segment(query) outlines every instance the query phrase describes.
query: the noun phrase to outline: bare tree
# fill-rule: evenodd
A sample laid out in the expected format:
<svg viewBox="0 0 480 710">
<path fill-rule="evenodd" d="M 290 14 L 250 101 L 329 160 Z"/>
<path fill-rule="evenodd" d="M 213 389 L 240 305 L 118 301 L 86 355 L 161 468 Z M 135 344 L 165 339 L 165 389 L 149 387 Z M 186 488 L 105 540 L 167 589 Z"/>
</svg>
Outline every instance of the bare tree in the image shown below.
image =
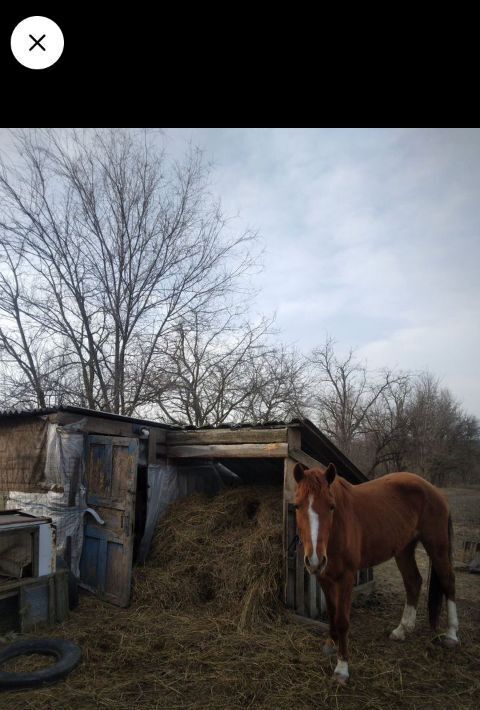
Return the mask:
<svg viewBox="0 0 480 710">
<path fill-rule="evenodd" d="M 307 360 L 295 350 L 283 345 L 266 348 L 259 357 L 251 358 L 251 372 L 250 381 L 248 386 L 250 393 L 245 403 L 243 416 L 244 420 L 258 422 L 262 421 L 287 420 L 307 414 L 310 394 L 309 389 L 308 366 Z"/>
<path fill-rule="evenodd" d="M 410 424 L 409 409 L 413 387 L 411 374 L 402 374 L 382 391 L 376 401 L 368 410 L 364 426 L 363 449 L 363 467 L 368 477 L 374 477 L 377 471 L 382 473 L 405 470 L 410 447 L 409 432 Z"/>
<path fill-rule="evenodd" d="M 237 421 L 251 392 L 251 364 L 265 348 L 264 340 L 272 324 L 264 319 L 256 325 L 245 322 L 238 323 L 238 313 L 226 314 L 207 323 L 196 311 L 189 322 L 181 323 L 178 327 L 171 348 L 161 354 L 162 367 L 151 375 L 147 388 L 151 403 L 158 406 L 165 420 L 172 423 L 198 426 L 220 424 L 228 420 Z"/>
<path fill-rule="evenodd" d="M 25 264 L 21 253 L 12 255 L 4 245 L 0 243 L 0 360 L 2 364 L 3 378 L 1 385 L 1 397 L 8 406 L 21 406 L 46 407 L 55 382 L 66 366 L 65 357 L 59 354 L 56 345 L 52 343 L 46 328 L 31 317 L 30 309 L 31 293 L 28 289 L 28 275 L 24 273 Z"/>
<path fill-rule="evenodd" d="M 370 477 L 398 470 L 409 470 L 419 474 L 438 485 L 476 482 L 480 474 L 479 460 L 480 446 L 479 423 L 475 417 L 467 415 L 446 388 L 442 388 L 437 378 L 429 373 L 411 374 L 401 375 L 384 390 L 369 410 L 365 419 L 362 433 L 355 441 L 350 454 Z"/>
<path fill-rule="evenodd" d="M 480 449 L 480 441 L 479 424 L 475 417 L 467 415 L 446 388 L 441 388 L 439 380 L 429 373 L 422 373 L 418 378 L 409 410 L 410 438 L 409 456 L 412 467 L 422 475 L 437 485 L 443 485 L 447 482 L 458 481 L 473 481 L 479 475 L 478 456 Z"/>
<path fill-rule="evenodd" d="M 13 261 L 21 257 L 28 266 L 35 288 L 24 302 L 31 323 L 67 348 L 67 359 L 74 362 L 81 377 L 81 396 L 90 407 L 131 415 L 142 403 L 146 378 L 163 343 L 194 310 L 205 315 L 223 309 L 235 283 L 253 264 L 248 247 L 254 235 L 246 232 L 236 237 L 227 232 L 225 218 L 208 191 L 208 174 L 199 151 L 191 151 L 182 164 L 170 164 L 143 133 L 139 136 L 120 129 L 81 132 L 44 130 L 22 131 L 15 135 L 20 164 L 0 163 L 0 227 L 2 240 Z M 20 336 L 15 340 L 19 366 L 25 365 L 25 372 L 42 398 L 29 357 L 30 344 Z M 9 312 L 18 334 L 20 327 L 13 300 Z"/>
<path fill-rule="evenodd" d="M 334 352 L 335 341 L 329 337 L 323 345 L 314 349 L 309 359 L 313 370 L 313 379 L 317 388 L 314 405 L 316 410 L 320 428 L 335 441 L 341 450 L 347 455 L 351 454 L 354 441 L 364 433 L 369 413 L 382 395 L 398 378 L 390 371 L 386 370 L 374 379 L 368 372 L 366 367 L 357 361 L 352 350 L 343 359 Z"/>
<path fill-rule="evenodd" d="M 150 403 L 158 406 L 164 419 L 172 423 L 198 426 L 222 424 L 227 421 L 236 423 L 265 421 L 274 418 L 287 418 L 299 413 L 299 404 L 305 392 L 304 359 L 284 347 L 274 346 L 268 341 L 272 322 L 263 319 L 255 325 L 244 320 L 239 322 L 237 314 L 229 314 L 206 325 L 198 317 L 180 325 L 169 352 L 163 353 L 162 364 L 149 383 Z"/>
</svg>

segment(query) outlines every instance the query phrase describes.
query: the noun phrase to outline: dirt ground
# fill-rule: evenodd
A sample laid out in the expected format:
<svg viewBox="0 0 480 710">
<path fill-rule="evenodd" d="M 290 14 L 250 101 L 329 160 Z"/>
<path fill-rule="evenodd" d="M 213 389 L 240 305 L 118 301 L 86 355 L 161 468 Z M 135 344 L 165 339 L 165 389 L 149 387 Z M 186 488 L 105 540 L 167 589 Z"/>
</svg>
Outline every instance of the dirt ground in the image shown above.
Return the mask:
<svg viewBox="0 0 480 710">
<path fill-rule="evenodd" d="M 82 647 L 84 658 L 81 665 L 65 680 L 50 688 L 0 694 L 0 708 L 12 710 L 35 709 L 114 708 L 118 710 L 165 708 L 266 708 L 326 708 L 382 710 L 389 708 L 420 710 L 477 710 L 480 702 L 480 575 L 470 574 L 459 560 L 463 539 L 480 539 L 480 487 L 444 489 L 451 505 L 455 536 L 455 561 L 461 645 L 453 651 L 445 649 L 432 634 L 427 623 L 426 592 L 428 573 L 428 557 L 420 545 L 417 551 L 417 561 L 424 581 L 415 632 L 403 643 L 389 641 L 388 634 L 399 622 L 404 603 L 403 585 L 394 560 L 375 568 L 376 590 L 366 601 L 358 601 L 352 610 L 350 642 L 350 683 L 343 689 L 331 681 L 335 661 L 321 655 L 322 636 L 285 618 L 280 623 L 259 625 L 254 633 L 241 633 L 227 618 L 218 618 L 199 611 L 195 626 L 184 611 L 157 612 L 159 625 L 146 621 L 145 609 L 134 605 L 128 610 L 116 609 L 89 595 L 82 596 L 80 605 L 63 625 L 48 634 L 75 640 Z M 444 631 L 446 614 L 443 610 L 442 625 Z"/>
</svg>

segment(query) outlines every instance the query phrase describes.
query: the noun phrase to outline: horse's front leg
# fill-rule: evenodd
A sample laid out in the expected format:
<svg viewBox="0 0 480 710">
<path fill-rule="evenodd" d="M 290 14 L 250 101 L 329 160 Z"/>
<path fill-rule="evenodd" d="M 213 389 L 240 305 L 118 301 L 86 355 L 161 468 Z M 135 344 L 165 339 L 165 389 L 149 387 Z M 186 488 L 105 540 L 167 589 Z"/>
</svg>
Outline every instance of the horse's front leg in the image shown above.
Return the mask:
<svg viewBox="0 0 480 710">
<path fill-rule="evenodd" d="M 348 662 L 348 634 L 350 622 L 350 616 L 352 593 L 354 582 L 354 574 L 350 572 L 344 574 L 338 583 L 336 616 L 335 621 L 336 632 L 338 635 L 338 647 L 337 664 L 334 673 L 335 680 L 342 685 L 346 684 L 349 677 Z"/>
<path fill-rule="evenodd" d="M 335 655 L 336 651 L 336 644 L 338 641 L 338 635 L 336 629 L 336 615 L 337 601 L 336 597 L 337 591 L 335 584 L 326 579 L 320 579 L 320 584 L 324 593 L 329 623 L 329 636 L 325 641 L 322 649 L 324 654 L 327 656 Z"/>
</svg>

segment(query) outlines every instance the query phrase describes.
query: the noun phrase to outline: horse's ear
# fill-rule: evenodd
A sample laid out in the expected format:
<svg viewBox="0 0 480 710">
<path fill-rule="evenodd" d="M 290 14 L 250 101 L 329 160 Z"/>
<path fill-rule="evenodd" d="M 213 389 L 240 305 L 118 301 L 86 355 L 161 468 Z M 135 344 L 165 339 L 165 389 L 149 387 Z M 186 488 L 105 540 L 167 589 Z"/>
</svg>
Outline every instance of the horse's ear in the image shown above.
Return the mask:
<svg viewBox="0 0 480 710">
<path fill-rule="evenodd" d="M 293 470 L 294 479 L 298 484 L 304 477 L 304 471 L 308 469 L 301 463 L 296 463 L 296 464 Z"/>
<path fill-rule="evenodd" d="M 336 476 L 336 468 L 334 464 L 330 463 L 327 468 L 326 471 L 326 478 L 328 485 L 332 484 Z"/>
</svg>

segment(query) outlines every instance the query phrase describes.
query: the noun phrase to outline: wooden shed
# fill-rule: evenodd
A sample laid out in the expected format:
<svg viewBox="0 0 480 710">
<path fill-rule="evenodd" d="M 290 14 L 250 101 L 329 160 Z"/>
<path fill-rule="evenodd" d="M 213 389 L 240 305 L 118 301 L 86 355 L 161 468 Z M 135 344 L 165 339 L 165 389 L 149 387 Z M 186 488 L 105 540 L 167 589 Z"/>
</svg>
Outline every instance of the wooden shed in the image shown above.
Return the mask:
<svg viewBox="0 0 480 710">
<path fill-rule="evenodd" d="M 129 604 L 132 564 L 145 526 L 149 464 L 156 463 L 164 447 L 166 426 L 156 422 L 66 406 L 30 411 L 5 411 L 0 413 L 0 503 L 4 508 L 21 509 L 36 515 L 48 515 L 57 525 L 57 549 L 84 586 L 108 601 L 123 606 Z"/>
<path fill-rule="evenodd" d="M 203 428 L 166 431 L 166 456 L 177 463 L 189 460 L 205 459 L 217 461 L 238 475 L 244 483 L 265 483 L 283 486 L 284 603 L 301 616 L 313 619 L 326 618 L 326 606 L 321 589 L 315 578 L 306 572 L 303 560 L 303 549 L 295 543 L 297 533 L 294 504 L 294 488 L 293 469 L 297 461 L 311 468 L 316 467 L 325 469 L 331 461 L 335 464 L 339 473 L 353 484 L 365 482 L 368 478 L 308 419 L 300 419 L 287 422 L 272 422 L 260 425 L 224 426 L 216 428 Z M 373 571 L 371 568 L 358 571 L 355 590 L 367 593 L 373 587 Z"/>
<path fill-rule="evenodd" d="M 295 545 L 296 530 L 293 503 L 294 482 L 292 472 L 297 461 L 311 467 L 335 463 L 340 474 L 355 484 L 367 479 L 309 420 L 211 428 L 178 428 L 147 420 L 66 406 L 25 412 L 7 411 L 0 413 L 0 502 L 3 494 L 3 507 L 24 509 L 35 514 L 49 515 L 57 525 L 57 535 L 61 553 L 80 578 L 81 584 L 109 602 L 123 606 L 129 604 L 132 564 L 145 558 L 156 523 L 171 501 L 195 491 L 214 493 L 234 479 L 236 483 L 277 485 L 283 489 L 284 602 L 302 616 L 317 619 L 326 613 L 321 591 L 315 579 L 304 571 L 302 548 Z M 371 585 L 373 570 L 361 570 L 356 585 L 366 591 Z"/>
</svg>

